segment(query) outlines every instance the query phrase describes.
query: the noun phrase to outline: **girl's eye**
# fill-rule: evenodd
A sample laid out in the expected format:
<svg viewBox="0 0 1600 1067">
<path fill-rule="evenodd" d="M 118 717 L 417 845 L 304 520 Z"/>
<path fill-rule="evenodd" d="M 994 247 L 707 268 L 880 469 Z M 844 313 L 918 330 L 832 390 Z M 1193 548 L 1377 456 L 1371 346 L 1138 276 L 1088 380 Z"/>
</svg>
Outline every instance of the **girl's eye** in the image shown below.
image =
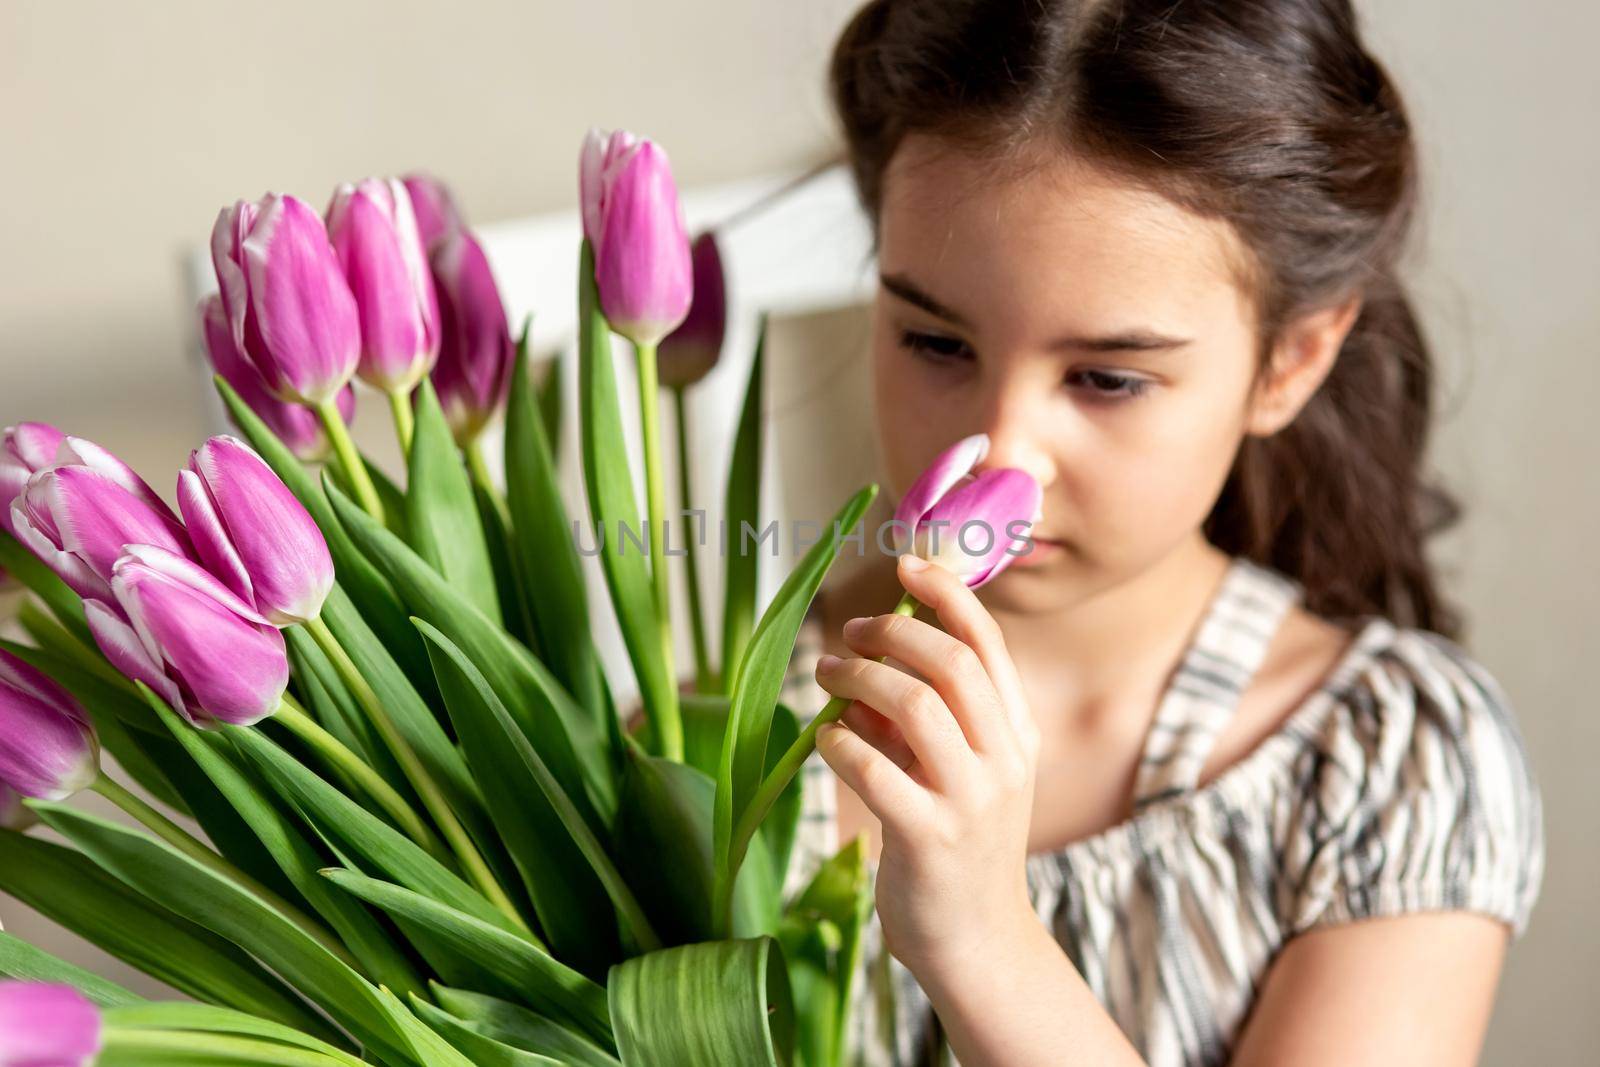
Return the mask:
<svg viewBox="0 0 1600 1067">
<path fill-rule="evenodd" d="M 1102 370 L 1086 370 L 1077 372 L 1068 377 L 1069 384 L 1081 384 L 1097 397 L 1111 399 L 1132 398 L 1144 394 L 1152 384 L 1149 380 Z"/>
<path fill-rule="evenodd" d="M 902 347 L 934 362 L 943 362 L 947 361 L 964 362 L 971 358 L 970 351 L 964 342 L 956 338 L 903 329 L 900 338 L 900 343 Z"/>
</svg>

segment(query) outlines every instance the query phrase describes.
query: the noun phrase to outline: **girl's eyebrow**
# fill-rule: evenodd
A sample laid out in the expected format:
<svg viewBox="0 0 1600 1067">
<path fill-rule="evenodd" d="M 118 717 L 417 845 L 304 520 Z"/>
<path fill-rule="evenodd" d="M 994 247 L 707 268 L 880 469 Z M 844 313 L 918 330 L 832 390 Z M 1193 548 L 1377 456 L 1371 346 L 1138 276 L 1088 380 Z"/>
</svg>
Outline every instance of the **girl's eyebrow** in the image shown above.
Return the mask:
<svg viewBox="0 0 1600 1067">
<path fill-rule="evenodd" d="M 1137 328 L 1108 335 L 1091 337 L 1073 336 L 1058 338 L 1045 347 L 1053 351 L 1076 351 L 1107 352 L 1126 351 L 1157 352 L 1181 348 L 1191 343 L 1191 339 L 1171 337 L 1147 329 Z M 963 316 L 926 292 L 904 275 L 880 273 L 879 280 L 883 288 L 900 299 L 962 329 L 972 329 Z"/>
</svg>

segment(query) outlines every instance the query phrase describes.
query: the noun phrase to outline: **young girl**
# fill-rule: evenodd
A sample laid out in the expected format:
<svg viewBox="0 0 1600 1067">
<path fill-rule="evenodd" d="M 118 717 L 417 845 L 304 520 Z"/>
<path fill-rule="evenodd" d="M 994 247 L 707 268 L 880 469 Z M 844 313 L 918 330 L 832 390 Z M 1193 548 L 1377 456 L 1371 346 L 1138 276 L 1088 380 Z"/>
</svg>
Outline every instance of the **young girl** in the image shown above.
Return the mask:
<svg viewBox="0 0 1600 1067">
<path fill-rule="evenodd" d="M 891 496 L 956 439 L 988 433 L 987 467 L 1023 468 L 1045 489 L 1033 550 L 976 592 L 943 568 L 887 558 L 812 606 L 784 696 L 812 714 L 833 694 L 853 699 L 839 725 L 825 728 L 804 774 L 805 816 L 792 889 L 843 842 L 864 831 L 877 899 L 852 1015 L 855 1041 L 867 1065 L 1470 1064 L 1479 1051 L 1507 941 L 1526 924 L 1543 868 L 1538 797 L 1504 692 L 1464 650 L 1423 548 L 1454 508 L 1420 473 L 1430 414 L 1431 358 L 1394 269 L 1415 205 L 1416 149 L 1397 91 L 1364 47 L 1348 0 L 873 0 L 856 15 L 836 47 L 830 78 L 861 197 L 876 227 L 880 278 L 872 341 L 880 445 Z M 912 619 L 886 613 L 905 589 L 927 606 Z"/>
</svg>

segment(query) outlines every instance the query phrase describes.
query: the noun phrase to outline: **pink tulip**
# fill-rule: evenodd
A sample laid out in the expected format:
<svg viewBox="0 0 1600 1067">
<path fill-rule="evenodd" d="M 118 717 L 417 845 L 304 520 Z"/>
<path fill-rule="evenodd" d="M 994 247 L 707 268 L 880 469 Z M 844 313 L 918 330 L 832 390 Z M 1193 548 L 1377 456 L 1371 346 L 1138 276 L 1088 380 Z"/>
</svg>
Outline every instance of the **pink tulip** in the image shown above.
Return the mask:
<svg viewBox="0 0 1600 1067">
<path fill-rule="evenodd" d="M 318 616 L 334 580 L 333 563 L 323 535 L 306 509 L 264 461 L 236 437 L 216 436 L 191 455 L 188 468 L 180 472 L 177 493 L 181 511 L 196 552 L 211 572 L 272 625 L 283 626 L 306 622 Z"/>
<path fill-rule="evenodd" d="M 439 311 L 424 245 L 406 186 L 397 179 L 367 179 L 357 185 L 343 184 L 336 190 L 327 214 L 328 234 L 355 299 L 360 321 L 361 353 L 357 373 L 363 380 L 386 393 L 408 393 L 433 366 L 439 350 Z"/>
<path fill-rule="evenodd" d="M 20 497 L 11 505 L 10 518 L 15 536 L 83 597 L 108 598 L 113 567 L 125 544 L 135 543 L 156 545 L 185 556 L 189 552 L 187 537 L 173 512 L 135 472 L 107 451 L 81 438 L 63 437 L 54 465 L 42 467 L 30 476 Z"/>
<path fill-rule="evenodd" d="M 694 275 L 681 206 L 665 152 L 656 145 L 619 129 L 608 136 L 591 128 L 585 141 L 580 161 L 580 189 L 584 230 L 594 252 L 596 284 L 602 309 L 612 329 L 640 345 L 656 345 L 683 321 L 689 309 Z"/>
<path fill-rule="evenodd" d="M 444 183 L 426 173 L 411 173 L 402 179 L 411 197 L 418 230 L 425 247 L 431 252 L 444 238 L 457 231 L 465 228 L 463 217 L 456 205 L 452 193 Z"/>
<path fill-rule="evenodd" d="M 260 373 L 271 392 L 282 400 L 316 406 L 337 396 L 354 374 L 361 352 L 360 322 L 355 301 L 319 215 L 296 197 L 270 193 L 254 204 L 242 200 L 221 212 L 213 229 L 211 250 L 222 301 L 236 345 Z"/>
<path fill-rule="evenodd" d="M 910 487 L 894 513 L 896 547 L 947 567 L 975 589 L 1002 573 L 1027 542 L 1026 528 L 1039 519 L 1043 490 L 1029 473 L 1013 468 L 992 469 L 972 474 L 989 452 L 989 437 L 984 433 L 965 438 L 941 453 Z"/>
<path fill-rule="evenodd" d="M 23 805 L 21 795 L 4 784 L 0 784 L 0 828 L 17 831 L 25 830 L 31 826 L 35 820 L 30 809 Z"/>
<path fill-rule="evenodd" d="M 658 376 L 662 386 L 683 387 L 697 382 L 709 372 L 719 360 L 725 335 L 727 313 L 724 272 L 715 236 L 709 230 L 697 237 L 692 245 L 693 295 L 687 316 L 679 327 L 661 341 L 658 353 Z"/>
<path fill-rule="evenodd" d="M 23 981 L 0 981 L 0 1067 L 91 1067 L 102 1048 L 102 1019 L 96 1006 L 70 985 Z"/>
<path fill-rule="evenodd" d="M 441 349 L 431 380 L 456 440 L 464 445 L 476 437 L 504 404 L 509 391 L 515 355 L 504 306 L 486 255 L 470 231 L 461 228 L 445 236 L 433 249 L 431 261 L 441 315 Z"/>
<path fill-rule="evenodd" d="M 115 566 L 112 602 L 85 601 L 89 629 L 108 660 L 127 677 L 144 683 L 197 725 L 208 726 L 218 722 L 248 726 L 276 712 L 290 676 L 284 641 L 278 630 L 207 571 L 183 557 L 159 548 L 131 544 Z"/>
<path fill-rule="evenodd" d="M 304 406 L 280 400 L 270 392 L 260 374 L 237 348 L 219 294 L 211 294 L 202 300 L 199 307 L 207 352 L 213 368 L 239 395 L 250 408 L 299 459 L 309 462 L 325 459 L 331 449 L 320 419 Z M 338 394 L 337 407 L 346 424 L 353 420 L 355 409 L 354 389 L 348 385 Z"/>
<path fill-rule="evenodd" d="M 93 727 L 81 706 L 59 685 L 23 661 L 0 650 L 0 783 L 18 795 L 51 801 L 64 800 L 92 784 L 99 775 L 99 747 Z M 0 1027 L 0 1049 L 4 1049 L 3 1031 Z"/>
</svg>

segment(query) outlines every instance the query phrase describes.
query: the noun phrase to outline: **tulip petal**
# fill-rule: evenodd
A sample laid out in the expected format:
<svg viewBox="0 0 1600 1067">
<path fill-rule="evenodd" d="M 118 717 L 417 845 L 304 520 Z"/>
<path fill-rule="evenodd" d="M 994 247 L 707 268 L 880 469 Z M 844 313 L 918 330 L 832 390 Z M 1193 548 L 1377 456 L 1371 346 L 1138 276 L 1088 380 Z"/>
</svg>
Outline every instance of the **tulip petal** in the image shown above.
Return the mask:
<svg viewBox="0 0 1600 1067">
<path fill-rule="evenodd" d="M 270 194 L 262 200 L 259 216 L 240 248 L 248 291 L 250 309 L 263 351 L 253 350 L 249 337 L 235 337 L 274 392 L 284 399 L 316 405 L 337 395 L 354 373 L 360 352 L 360 328 L 355 301 L 341 271 L 320 216 L 296 197 Z"/>
<path fill-rule="evenodd" d="M 134 470 L 106 449 L 85 439 L 69 435 L 65 437 L 57 455 L 57 465 L 82 466 L 97 472 L 128 491 L 151 509 L 176 526 L 177 519 L 168 506 Z"/>
<path fill-rule="evenodd" d="M 86 563 L 71 552 L 64 551 L 57 545 L 54 525 L 46 513 L 27 506 L 27 492 L 12 505 L 10 513 L 10 528 L 15 538 L 43 562 L 73 590 L 83 597 L 110 596 L 108 581 L 98 576 Z"/>
<path fill-rule="evenodd" d="M 88 1067 L 103 1048 L 102 1021 L 99 1010 L 76 989 L 68 985 L 26 981 L 0 981 L 0 1063 L 7 1067 Z"/>
<path fill-rule="evenodd" d="M 264 620 L 280 626 L 304 622 L 318 615 L 334 581 L 334 568 L 326 542 L 311 515 L 266 463 L 242 441 L 219 434 L 192 455 L 190 466 L 214 510 L 223 539 L 248 575 L 249 599 Z"/>
<path fill-rule="evenodd" d="M 209 571 L 186 558 L 159 547 L 139 544 L 128 544 L 114 569 L 117 573 L 126 566 L 142 566 L 217 602 L 223 607 L 259 626 L 270 625 L 267 619 L 225 586 Z"/>
<path fill-rule="evenodd" d="M 1025 537 L 1011 537 L 1012 522 L 1035 522 L 1043 495 L 1040 485 L 1031 475 L 1014 467 L 986 471 L 953 489 L 932 507 L 922 521 L 927 524 L 946 523 L 940 534 L 940 551 L 931 557 L 961 576 L 973 589 L 996 577 L 1016 557 L 1010 551 L 1025 543 Z"/>
<path fill-rule="evenodd" d="M 193 469 L 180 470 L 178 477 L 177 496 L 186 529 L 199 557 L 210 571 L 246 603 L 254 603 L 250 576 L 229 537 L 222 519 L 203 480 Z M 191 466 L 195 460 L 191 453 Z"/>
<path fill-rule="evenodd" d="M 725 280 L 720 254 L 714 234 L 706 231 L 696 238 L 691 248 L 693 279 L 691 301 L 687 315 L 679 327 L 661 341 L 658 354 L 658 377 L 661 385 L 681 388 L 699 381 L 714 367 L 720 357 L 725 335 L 727 314 Z"/>
<path fill-rule="evenodd" d="M 425 248 L 430 250 L 443 239 L 466 226 L 449 187 L 441 181 L 425 173 L 411 173 L 402 179 L 411 199 L 419 233 Z"/>
<path fill-rule="evenodd" d="M 510 387 L 515 351 L 499 289 L 483 248 L 468 230 L 458 230 L 437 244 L 431 258 L 440 310 L 441 347 L 431 380 L 457 442 L 466 442 L 477 436 L 504 403 Z"/>
<path fill-rule="evenodd" d="M 42 699 L 34 677 L 24 686 L 13 686 L 8 679 L 35 672 L 7 653 L 0 652 L 0 781 L 22 795 L 52 801 L 64 800 L 90 785 L 98 775 L 98 744 L 84 712 L 71 698 L 60 693 L 60 699 Z"/>
<path fill-rule="evenodd" d="M 12 533 L 11 506 L 22 493 L 32 474 L 55 463 L 57 453 L 66 435 L 49 424 L 34 422 L 23 422 L 5 429 L 0 454 L 0 530 Z"/>
<path fill-rule="evenodd" d="M 99 600 L 85 600 L 84 605 L 87 624 L 96 644 L 112 665 L 127 678 L 147 685 L 172 707 L 188 718 L 192 717 L 178 685 L 166 675 L 165 670 L 137 632 L 113 607 Z"/>
<path fill-rule="evenodd" d="M 596 249 L 596 283 L 603 311 L 612 329 L 640 345 L 655 345 L 682 322 L 688 311 L 693 285 L 693 269 L 681 206 L 664 151 L 647 139 L 631 150 L 619 165 L 615 177 L 607 184 L 604 197 L 602 242 Z"/>
<path fill-rule="evenodd" d="M 929 510 L 984 459 L 989 449 L 988 434 L 976 434 L 960 440 L 940 454 L 913 483 L 902 498 L 894 514 L 896 547 L 904 551 L 916 529 Z"/>
<path fill-rule="evenodd" d="M 91 721 L 87 714 L 72 696 L 52 679 L 21 659 L 0 650 L 0 684 L 40 702 L 58 708 L 84 726 L 89 728 Z"/>
<path fill-rule="evenodd" d="M 151 544 L 186 556 L 188 549 L 182 529 L 163 506 L 161 513 L 151 508 L 145 501 L 101 472 L 82 466 L 53 467 L 32 477 L 24 496 L 28 518 L 48 535 L 53 527 L 55 547 L 85 563 L 96 580 L 78 591 L 85 596 L 102 596 L 115 564 L 127 544 Z M 81 577 L 77 568 L 57 572 L 70 584 Z"/>
</svg>

